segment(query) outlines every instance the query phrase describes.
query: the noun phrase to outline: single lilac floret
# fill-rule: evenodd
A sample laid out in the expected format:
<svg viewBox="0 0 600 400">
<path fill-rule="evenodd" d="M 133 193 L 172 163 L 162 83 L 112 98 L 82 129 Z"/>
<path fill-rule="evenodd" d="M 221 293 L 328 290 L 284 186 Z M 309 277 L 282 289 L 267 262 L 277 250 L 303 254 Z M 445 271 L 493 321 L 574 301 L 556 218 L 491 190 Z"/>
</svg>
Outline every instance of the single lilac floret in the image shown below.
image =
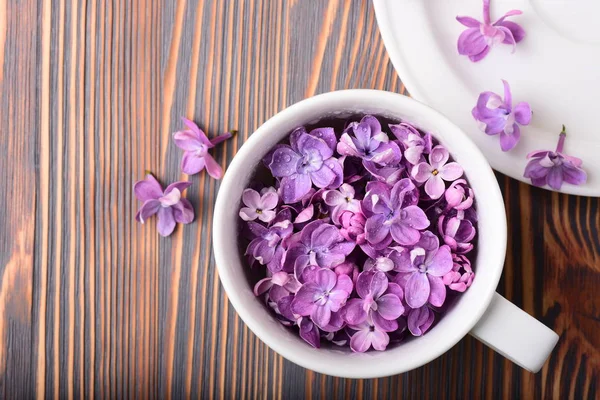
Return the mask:
<svg viewBox="0 0 600 400">
<path fill-rule="evenodd" d="M 274 273 L 282 271 L 285 252 L 284 242 L 293 234 L 293 225 L 290 220 L 291 214 L 289 210 L 285 209 L 280 211 L 267 227 L 253 221 L 248 221 L 248 226 L 250 230 L 255 237 L 250 243 L 247 248 L 246 255 L 250 255 L 262 265 L 266 265 L 269 270 Z"/>
<path fill-rule="evenodd" d="M 350 340 L 350 347 L 355 352 L 365 352 L 372 347 L 376 350 L 381 351 L 385 350 L 390 340 L 388 333 L 378 328 L 374 323 L 371 318 L 367 317 L 365 321 L 358 325 L 348 325 L 349 328 L 355 331 Z"/>
<path fill-rule="evenodd" d="M 283 201 L 288 204 L 294 203 L 299 201 L 310 192 L 313 184 L 320 188 L 335 188 L 340 186 L 343 180 L 343 173 L 341 164 L 333 156 L 335 141 L 335 135 L 332 128 L 320 128 L 307 133 L 304 128 L 297 128 L 290 136 L 290 145 L 280 145 L 272 155 L 269 167 L 274 176 L 281 179 L 280 191 Z"/>
<path fill-rule="evenodd" d="M 422 209 L 416 205 L 418 200 L 413 192 L 417 189 L 409 179 L 405 178 L 396 183 L 393 188 L 379 182 L 370 182 L 367 186 L 367 193 L 362 203 L 363 211 L 367 217 L 365 228 L 367 241 L 373 245 L 378 245 L 383 243 L 385 248 L 393 240 L 402 245 L 412 245 L 420 239 L 420 231 L 428 227 L 430 223 Z"/>
<path fill-rule="evenodd" d="M 239 214 L 242 219 L 246 221 L 252 221 L 258 218 L 260 220 L 267 223 L 273 220 L 276 215 L 275 209 L 279 200 L 276 190 L 273 188 L 264 188 L 259 195 L 259 193 L 252 189 L 245 189 L 242 195 L 242 200 L 245 206 L 240 210 Z"/>
<path fill-rule="evenodd" d="M 508 12 L 503 16 L 493 23 L 491 23 L 490 12 L 490 0 L 483 0 L 483 23 L 471 17 L 463 16 L 456 16 L 457 21 L 468 28 L 459 36 L 457 46 L 459 54 L 468 56 L 471 61 L 476 62 L 484 58 L 489 52 L 491 48 L 500 43 L 505 44 L 512 45 L 514 51 L 517 43 L 521 41 L 525 36 L 525 30 L 519 25 L 510 21 L 506 21 L 507 17 L 523 14 L 521 10 L 512 10 Z"/>
<path fill-rule="evenodd" d="M 434 147 L 428 157 L 429 162 L 422 162 L 414 166 L 411 172 L 411 176 L 419 183 L 425 183 L 425 192 L 433 199 L 438 199 L 445 193 L 445 185 L 444 181 L 454 181 L 463 175 L 463 169 L 457 162 L 448 162 L 449 158 L 449 152 L 443 146 L 439 145 Z"/>
<path fill-rule="evenodd" d="M 333 223 L 340 225 L 340 216 L 342 212 L 347 211 L 355 213 L 360 211 L 360 201 L 354 198 L 355 194 L 355 188 L 349 184 L 343 183 L 338 190 L 328 190 L 323 193 L 323 198 L 326 204 L 331 207 L 331 217 Z"/>
<path fill-rule="evenodd" d="M 302 285 L 297 281 L 293 274 L 289 274 L 285 272 L 281 271 L 273 274 L 272 276 L 261 279 L 254 287 L 254 292 L 255 296 L 260 296 L 268 292 L 268 300 L 271 302 L 276 303 L 284 297 L 294 294 L 299 290 Z"/>
<path fill-rule="evenodd" d="M 566 136 L 566 130 L 563 124 L 563 129 L 559 137 L 559 141 L 555 151 L 535 151 L 527 155 L 530 160 L 527 165 L 524 172 L 524 177 L 531 179 L 533 185 L 541 187 L 547 185 L 556 190 L 560 190 L 564 182 L 575 185 L 580 185 L 586 183 L 587 179 L 587 173 L 582 168 L 582 160 L 578 158 L 564 154 L 563 149 Z"/>
<path fill-rule="evenodd" d="M 472 111 L 472 115 L 476 121 L 480 122 L 480 129 L 488 135 L 495 135 L 500 134 L 500 143 L 502 151 L 508 151 L 515 147 L 521 136 L 520 125 L 524 126 L 529 125 L 532 115 L 531 108 L 527 102 L 519 102 L 513 109 L 512 102 L 512 95 L 508 81 L 502 80 L 504 87 L 504 99 L 497 94 L 488 91 L 480 94 L 476 105 Z"/>
<path fill-rule="evenodd" d="M 337 145 L 337 150 L 340 155 L 358 157 L 366 161 L 373 162 L 382 165 L 393 165 L 399 163 L 402 157 L 401 152 L 396 143 L 390 141 L 388 135 L 381 130 L 381 125 L 375 117 L 368 115 L 362 118 L 360 122 L 354 122 L 350 124 L 342 135 Z"/>
<path fill-rule="evenodd" d="M 389 127 L 392 132 L 404 147 L 404 151 L 403 155 L 405 160 L 409 162 L 411 165 L 415 165 L 423 161 L 423 155 L 430 153 L 433 146 L 432 143 L 432 139 L 431 135 L 427 133 L 423 135 L 415 128 L 411 125 L 406 123 L 401 123 L 399 124 L 390 124 Z"/>
<path fill-rule="evenodd" d="M 463 254 L 467 253 L 473 249 L 473 244 L 471 243 L 476 234 L 476 230 L 471 221 L 465 217 L 465 212 L 462 210 L 457 210 L 455 213 L 442 215 L 438 218 L 438 231 L 444 241 L 450 248 L 454 252 L 458 254 Z"/>
<path fill-rule="evenodd" d="M 408 313 L 407 323 L 409 330 L 413 336 L 422 336 L 430 328 L 434 321 L 435 316 L 433 311 L 426 305 L 415 309 L 411 309 Z"/>
<path fill-rule="evenodd" d="M 192 121 L 182 117 L 182 119 L 188 129 L 187 130 L 175 132 L 172 136 L 177 147 L 185 151 L 181 163 L 181 171 L 189 175 L 196 174 L 205 168 L 210 176 L 216 179 L 220 179 L 223 174 L 223 169 L 208 152 L 209 149 L 233 136 L 231 133 L 226 133 L 209 140 L 205 133 Z"/>
<path fill-rule="evenodd" d="M 474 198 L 474 192 L 470 187 L 465 179 L 459 179 L 451 183 L 452 184 L 445 190 L 445 199 L 447 203 L 447 208 L 450 209 L 461 210 L 465 210 L 471 208 L 473 204 Z"/>
<path fill-rule="evenodd" d="M 158 220 L 157 228 L 160 235 L 165 237 L 170 235 L 174 230 L 176 223 L 188 224 L 194 220 L 194 210 L 189 200 L 181 197 L 181 193 L 191 185 L 191 182 L 176 182 L 171 184 L 163 191 L 162 187 L 152 174 L 147 174 L 144 180 L 136 182 L 134 186 L 134 192 L 138 200 L 143 202 L 135 217 L 137 221 L 143 224 L 152 215 L 157 214 Z"/>
<path fill-rule="evenodd" d="M 464 255 L 453 254 L 453 266 L 451 271 L 444 275 L 443 280 L 444 284 L 450 289 L 459 292 L 464 292 L 467 288 L 471 286 L 475 275 L 471 267 L 470 260 Z"/>
</svg>

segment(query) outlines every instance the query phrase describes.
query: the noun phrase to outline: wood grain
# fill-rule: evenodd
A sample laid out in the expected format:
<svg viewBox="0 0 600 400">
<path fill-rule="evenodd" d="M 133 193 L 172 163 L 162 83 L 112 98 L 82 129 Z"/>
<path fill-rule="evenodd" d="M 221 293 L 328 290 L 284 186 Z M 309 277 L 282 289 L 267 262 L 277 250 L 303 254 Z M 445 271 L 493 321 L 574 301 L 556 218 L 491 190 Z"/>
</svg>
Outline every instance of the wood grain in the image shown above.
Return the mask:
<svg viewBox="0 0 600 400">
<path fill-rule="evenodd" d="M 240 133 L 213 152 L 218 162 L 225 168 L 247 137 L 270 116 L 307 96 L 342 88 L 372 88 L 406 92 L 387 57 L 369 1 L 333 0 L 305 1 L 234 0 L 195 1 L 0 0 L 0 237 L 0 398 L 263 398 L 518 398 L 595 399 L 599 397 L 600 367 L 600 200 L 568 196 L 533 188 L 498 174 L 509 217 L 509 250 L 499 292 L 561 334 L 560 343 L 542 371 L 535 375 L 525 372 L 469 337 L 428 365 L 403 375 L 373 380 L 344 380 L 310 372 L 285 360 L 262 344 L 237 317 L 219 283 L 211 247 L 212 211 L 219 183 L 203 174 L 188 177 L 193 184 L 186 194 L 196 208 L 196 222 L 176 230 L 170 238 L 160 238 L 152 222 L 142 226 L 133 220 L 138 205 L 131 187 L 149 169 L 165 182 L 188 178 L 179 172 L 180 153 L 169 138 L 181 125 L 180 116 L 192 117 L 212 136 L 235 128 Z"/>
</svg>

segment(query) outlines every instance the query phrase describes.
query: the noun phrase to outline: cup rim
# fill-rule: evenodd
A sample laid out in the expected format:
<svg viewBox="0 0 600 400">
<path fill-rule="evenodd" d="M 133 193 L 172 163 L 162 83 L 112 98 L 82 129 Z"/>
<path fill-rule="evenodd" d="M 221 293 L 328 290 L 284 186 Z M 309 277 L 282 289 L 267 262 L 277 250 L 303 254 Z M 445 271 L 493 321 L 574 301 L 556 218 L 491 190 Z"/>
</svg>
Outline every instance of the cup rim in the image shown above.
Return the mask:
<svg viewBox="0 0 600 400">
<path fill-rule="evenodd" d="M 507 239 L 507 226 L 503 199 L 493 171 L 481 152 L 462 130 L 440 113 L 415 100 L 399 94 L 385 91 L 362 89 L 352 89 L 325 93 L 301 101 L 292 105 L 273 116 L 257 129 L 242 146 L 232 161 L 222 182 L 217 196 L 214 214 L 213 247 L 220 279 L 230 301 L 244 323 L 269 347 L 285 358 L 303 367 L 325 374 L 349 378 L 373 378 L 393 375 L 405 372 L 426 364 L 447 351 L 468 333 L 484 314 L 492 299 L 503 269 Z M 455 155 L 451 147 L 461 146 L 461 154 L 471 167 L 468 179 L 476 193 L 479 214 L 484 207 L 490 220 L 487 231 L 494 243 L 487 246 L 485 254 L 478 253 L 476 263 L 478 267 L 483 262 L 479 257 L 492 256 L 486 263 L 485 280 L 477 270 L 473 286 L 460 297 L 470 296 L 477 300 L 461 307 L 470 313 L 446 323 L 451 315 L 445 315 L 431 331 L 415 340 L 411 340 L 412 350 L 422 346 L 415 357 L 395 363 L 390 356 L 381 356 L 395 351 L 400 347 L 407 347 L 409 343 L 381 352 L 368 352 L 358 356 L 354 354 L 341 356 L 337 350 L 314 349 L 305 343 L 306 349 L 299 347 L 280 329 L 274 329 L 271 323 L 274 319 L 268 309 L 256 299 L 251 302 L 248 293 L 239 286 L 240 274 L 235 272 L 236 267 L 228 267 L 234 251 L 239 257 L 237 243 L 225 223 L 232 212 L 237 216 L 237 207 L 232 211 L 231 203 L 232 191 L 241 191 L 239 175 L 248 175 L 248 169 L 253 170 L 256 164 L 248 165 L 248 160 L 260 153 L 260 159 L 276 143 L 290 133 L 291 129 L 280 128 L 304 113 L 319 110 L 335 110 L 331 104 L 353 105 L 357 112 L 366 108 L 376 108 L 383 103 L 385 111 L 394 108 L 396 115 L 404 112 L 416 117 L 409 121 L 421 126 L 428 121 L 444 130 L 445 141 L 439 138 L 439 133 L 434 135 Z M 449 326 L 455 325 L 447 335 L 436 333 L 437 343 L 429 339 L 435 328 L 444 323 Z M 262 317 L 255 317 L 257 303 L 262 309 Z M 251 285 L 244 277 L 243 282 L 253 297 Z M 374 361 L 378 359 L 386 362 L 365 364 L 365 359 Z M 447 146 L 447 139 L 452 136 L 453 146 Z M 340 364 L 332 364 L 333 359 L 346 361 Z M 312 119 L 307 117 L 301 124 L 311 123 Z M 244 268 L 246 263 L 238 261 L 239 267 Z M 265 141 L 273 142 L 265 147 Z M 422 343 L 415 347 L 414 341 Z M 239 195 L 235 202 L 240 203 Z"/>
</svg>

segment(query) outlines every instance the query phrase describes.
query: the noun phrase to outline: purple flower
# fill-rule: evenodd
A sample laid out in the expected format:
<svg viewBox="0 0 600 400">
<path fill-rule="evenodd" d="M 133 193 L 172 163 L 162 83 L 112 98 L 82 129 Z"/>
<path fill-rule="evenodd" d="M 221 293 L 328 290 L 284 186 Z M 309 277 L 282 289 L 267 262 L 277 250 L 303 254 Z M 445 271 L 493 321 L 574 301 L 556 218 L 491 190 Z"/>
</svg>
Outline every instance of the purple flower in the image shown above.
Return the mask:
<svg viewBox="0 0 600 400">
<path fill-rule="evenodd" d="M 314 281 L 305 283 L 298 291 L 291 304 L 291 311 L 301 316 L 310 316 L 312 321 L 320 327 L 325 327 L 330 323 L 332 312 L 337 312 L 346 302 L 353 288 L 352 280 L 346 275 L 337 275 L 332 271 L 328 269 L 320 269 L 315 275 Z"/>
<path fill-rule="evenodd" d="M 276 214 L 274 210 L 278 203 L 279 198 L 274 188 L 264 188 L 260 194 L 256 191 L 252 189 L 245 189 L 242 195 L 242 199 L 246 207 L 241 208 L 239 215 L 245 221 L 252 221 L 258 218 L 260 220 L 267 223 L 271 221 L 275 218 Z"/>
<path fill-rule="evenodd" d="M 504 99 L 492 92 L 487 91 L 480 94 L 476 105 L 471 112 L 474 119 L 480 122 L 480 129 L 488 135 L 493 135 L 500 134 L 500 143 L 502 151 L 508 151 L 515 147 L 520 138 L 520 125 L 526 126 L 530 123 L 532 115 L 531 108 L 527 102 L 520 102 L 512 109 L 512 97 L 510 87 L 507 81 L 503 80 L 504 88 Z"/>
<path fill-rule="evenodd" d="M 483 0 L 483 23 L 471 17 L 461 16 L 456 17 L 457 21 L 468 28 L 459 37 L 457 46 L 459 54 L 468 56 L 471 61 L 475 62 L 479 61 L 485 57 L 493 46 L 500 43 L 512 45 L 514 50 L 516 43 L 520 42 L 525 36 L 525 32 L 521 26 L 513 22 L 504 20 L 508 17 L 522 14 L 521 10 L 511 10 L 492 24 L 490 16 L 490 0 Z"/>
<path fill-rule="evenodd" d="M 381 126 L 377 118 L 367 115 L 362 118 L 360 122 L 354 122 L 350 124 L 342 135 L 337 145 L 337 150 L 340 155 L 347 156 L 353 156 L 361 158 L 365 161 L 368 161 L 383 165 L 387 165 L 396 164 L 400 161 L 402 156 L 399 147 L 393 142 L 389 141 L 388 135 L 381 130 Z"/>
<path fill-rule="evenodd" d="M 368 219 L 365 224 L 366 238 L 370 244 L 375 245 L 383 243 L 387 248 L 392 239 L 402 245 L 412 245 L 420 239 L 420 231 L 428 227 L 430 223 L 422 209 L 416 205 L 416 199 L 414 195 L 415 186 L 410 180 L 405 178 L 396 183 L 391 190 L 387 185 L 377 182 L 370 182 L 367 186 L 367 193 L 362 203 L 363 210 Z"/>
<path fill-rule="evenodd" d="M 439 307 L 444 303 L 446 295 L 446 290 L 442 278 L 446 274 L 452 269 L 453 264 L 450 249 L 447 245 L 426 249 L 422 247 L 416 247 L 411 250 L 406 250 L 401 253 L 395 269 L 399 272 L 398 281 L 404 282 L 405 302 L 412 308 L 418 308 L 424 305 L 428 302 L 434 306 Z"/>
<path fill-rule="evenodd" d="M 361 245 L 366 242 L 365 235 L 365 227 L 366 219 L 362 212 L 343 211 L 340 215 L 339 219 L 341 226 L 340 233 L 346 240 L 356 242 L 357 245 Z"/>
<path fill-rule="evenodd" d="M 454 162 L 447 163 L 449 159 L 449 153 L 443 146 L 439 145 L 434 147 L 429 155 L 429 163 L 422 162 L 414 166 L 411 172 L 412 177 L 419 183 L 425 182 L 425 192 L 433 199 L 439 199 L 444 193 L 445 189 L 445 185 L 444 181 L 453 181 L 459 178 L 463 173 L 463 169 L 458 163 Z"/>
<path fill-rule="evenodd" d="M 357 331 L 351 336 L 350 345 L 351 349 L 355 352 L 366 352 L 371 346 L 376 350 L 382 351 L 385 350 L 390 340 L 389 335 L 384 331 L 378 328 L 368 316 L 365 321 L 358 325 L 349 326 L 349 328 Z"/>
<path fill-rule="evenodd" d="M 443 276 L 443 281 L 446 286 L 451 289 L 458 292 L 464 292 L 472 283 L 475 275 L 472 270 L 470 260 L 464 255 L 453 254 L 453 265 L 452 270 Z"/>
<path fill-rule="evenodd" d="M 364 267 L 364 271 L 373 271 L 371 270 L 377 271 L 388 272 L 394 270 L 394 262 L 389 258 L 384 256 L 380 256 L 375 258 L 368 258 L 365 263 Z"/>
<path fill-rule="evenodd" d="M 379 166 L 378 164 L 368 161 L 363 161 L 364 167 L 371 175 L 374 179 L 385 183 L 392 186 L 405 176 L 405 167 L 401 165 L 393 166 Z"/>
<path fill-rule="evenodd" d="M 422 161 L 424 154 L 430 154 L 432 147 L 432 138 L 430 134 L 421 135 L 419 131 L 411 125 L 407 123 L 401 123 L 396 125 L 393 124 L 389 125 L 391 131 L 404 146 L 404 151 L 403 155 L 405 160 L 407 160 L 410 164 L 415 165 Z"/>
<path fill-rule="evenodd" d="M 291 212 L 285 209 L 280 211 L 267 227 L 252 221 L 248 221 L 248 226 L 250 230 L 255 237 L 248 246 L 246 251 L 246 255 L 250 255 L 262 265 L 266 265 L 269 270 L 274 273 L 282 270 L 285 251 L 284 246 L 284 241 L 292 235 L 293 227 L 291 220 Z"/>
<path fill-rule="evenodd" d="M 348 241 L 340 234 L 339 229 L 332 225 L 326 223 L 322 220 L 316 220 L 305 226 L 302 231 L 295 235 L 295 242 L 291 245 L 286 254 L 285 262 L 286 270 L 291 270 L 295 271 L 296 277 L 300 279 L 305 268 L 309 265 L 317 265 L 324 268 L 332 268 L 344 262 L 347 255 L 351 253 L 355 246 L 355 243 Z"/>
<path fill-rule="evenodd" d="M 345 262 L 343 263 L 338 265 L 334 268 L 334 272 L 338 275 L 342 275 L 343 274 L 348 276 L 353 280 L 351 281 L 356 282 L 357 279 L 360 271 L 359 270 L 358 266 L 351 262 Z"/>
<path fill-rule="evenodd" d="M 268 297 L 269 301 L 276 303 L 284 297 L 294 294 L 298 291 L 301 285 L 296 279 L 293 274 L 289 274 L 285 272 L 281 271 L 276 273 L 275 273 L 270 277 L 262 278 L 254 287 L 254 294 L 258 297 L 268 292 Z"/>
<path fill-rule="evenodd" d="M 360 298 L 354 298 L 349 300 L 343 310 L 342 315 L 348 324 L 356 326 L 361 324 L 370 316 L 375 326 L 382 331 L 389 332 L 395 331 L 398 327 L 397 319 L 404 313 L 404 307 L 401 301 L 404 296 L 402 288 L 395 283 L 389 283 L 385 273 L 378 271 L 374 272 L 366 271 L 359 274 L 356 284 L 356 290 Z"/>
<path fill-rule="evenodd" d="M 468 184 L 466 180 L 462 179 L 458 179 L 451 184 L 445 191 L 445 197 L 447 204 L 447 209 L 465 210 L 469 208 L 473 205 L 474 193 Z"/>
<path fill-rule="evenodd" d="M 454 216 L 442 214 L 438 220 L 438 230 L 444 241 L 450 248 L 454 252 L 461 254 L 467 253 L 473 249 L 473 245 L 471 242 L 475 236 L 476 230 L 471 221 L 465 218 L 465 212 L 461 210 L 457 210 Z"/>
<path fill-rule="evenodd" d="M 413 336 L 422 336 L 430 328 L 434 321 L 434 314 L 432 310 L 426 305 L 419 308 L 411 309 L 408 314 L 407 324 L 410 331 Z"/>
<path fill-rule="evenodd" d="M 526 157 L 531 159 L 526 166 L 524 173 L 524 177 L 531 179 L 533 185 L 541 187 L 547 185 L 556 190 L 560 190 L 562 186 L 563 181 L 575 185 L 579 185 L 584 184 L 587 180 L 587 173 L 581 168 L 582 164 L 582 160 L 578 158 L 567 155 L 563 153 L 564 142 L 566 137 L 566 130 L 563 124 L 563 129 L 560 135 L 556 151 L 534 151 Z"/>
<path fill-rule="evenodd" d="M 350 211 L 355 213 L 360 211 L 360 202 L 354 198 L 355 194 L 355 188 L 349 184 L 343 183 L 338 190 L 328 190 L 323 193 L 323 198 L 326 204 L 331 207 L 331 218 L 333 223 L 340 224 L 339 218 L 341 213 L 344 211 Z"/>
<path fill-rule="evenodd" d="M 300 200 L 310 192 L 312 184 L 320 188 L 331 188 L 338 187 L 343 181 L 342 165 L 333 157 L 336 139 L 332 128 L 320 128 L 307 133 L 304 128 L 298 128 L 290 136 L 290 145 L 280 145 L 273 153 L 269 167 L 274 177 L 281 178 L 280 192 L 284 203 L 294 203 Z"/>
<path fill-rule="evenodd" d="M 160 235 L 165 237 L 170 235 L 173 231 L 177 222 L 183 224 L 187 224 L 193 221 L 194 217 L 194 210 L 189 200 L 181 197 L 181 192 L 190 186 L 191 182 L 177 182 L 170 184 L 163 193 L 162 187 L 152 174 L 147 174 L 144 180 L 136 182 L 134 186 L 134 192 L 138 200 L 144 202 L 136 214 L 136 220 L 143 224 L 152 215 L 157 214 L 158 220 L 157 228 Z"/>
<path fill-rule="evenodd" d="M 181 171 L 189 175 L 196 174 L 205 168 L 210 176 L 216 179 L 220 179 L 223 175 L 223 171 L 221 167 L 208 152 L 209 149 L 231 137 L 231 132 L 221 135 L 209 140 L 204 132 L 192 121 L 182 117 L 182 119 L 188 129 L 183 131 L 178 131 L 173 134 L 174 143 L 181 149 L 185 151 L 181 163 Z"/>
</svg>

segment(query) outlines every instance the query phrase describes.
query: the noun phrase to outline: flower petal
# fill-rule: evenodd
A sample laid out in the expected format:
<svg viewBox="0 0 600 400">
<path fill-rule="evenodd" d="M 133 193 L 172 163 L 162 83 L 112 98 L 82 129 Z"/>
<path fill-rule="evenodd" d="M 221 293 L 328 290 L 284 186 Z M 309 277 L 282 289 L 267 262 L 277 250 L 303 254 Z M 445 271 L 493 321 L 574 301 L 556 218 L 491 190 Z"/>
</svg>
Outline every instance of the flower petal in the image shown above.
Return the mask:
<svg viewBox="0 0 600 400">
<path fill-rule="evenodd" d="M 442 277 L 451 270 L 453 265 L 451 252 L 449 246 L 443 245 L 445 246 L 441 246 L 432 258 L 427 268 L 427 274 L 429 274 L 438 277 Z"/>
<path fill-rule="evenodd" d="M 500 22 L 496 22 L 496 26 L 502 26 L 506 28 L 510 31 L 515 43 L 518 43 L 524 39 L 525 35 L 525 30 L 518 24 L 514 22 L 510 21 L 504 21 Z M 511 39 L 505 36 L 504 44 L 510 44 Z"/>
<path fill-rule="evenodd" d="M 195 134 L 189 131 L 178 131 L 173 134 L 173 139 L 176 146 L 183 150 L 187 151 L 191 151 L 193 152 L 198 150 L 205 146 L 205 150 L 207 146 L 203 143 L 200 140 Z"/>
<path fill-rule="evenodd" d="M 444 146 L 438 145 L 433 148 L 429 156 L 429 159 L 431 167 L 438 170 L 444 165 L 445 165 L 449 158 L 449 152 Z"/>
<path fill-rule="evenodd" d="M 411 175 L 417 182 L 422 183 L 428 180 L 432 175 L 433 168 L 429 164 L 425 162 L 421 162 L 413 167 L 411 171 Z"/>
<path fill-rule="evenodd" d="M 410 277 L 406 282 L 405 293 L 405 299 L 408 305 L 412 308 L 418 308 L 424 305 L 427 301 L 429 297 L 430 293 L 430 285 L 425 273 L 415 272 Z"/>
<path fill-rule="evenodd" d="M 248 207 L 253 209 L 257 209 L 261 208 L 261 199 L 260 195 L 256 190 L 248 188 L 243 191 L 242 196 L 242 200 L 244 204 Z"/>
<path fill-rule="evenodd" d="M 443 179 L 447 181 L 453 181 L 461 177 L 464 173 L 463 169 L 461 165 L 455 162 L 451 162 L 443 166 L 439 171 L 439 175 Z"/>
<path fill-rule="evenodd" d="M 316 306 L 311 314 L 311 317 L 314 323 L 321 327 L 322 326 L 327 326 L 331 318 L 331 309 L 327 306 Z"/>
<path fill-rule="evenodd" d="M 282 200 L 287 204 L 295 203 L 302 199 L 305 195 L 309 193 L 311 189 L 311 181 L 309 175 L 295 174 L 288 177 L 284 177 L 281 181 L 281 185 L 280 187 Z"/>
<path fill-rule="evenodd" d="M 322 269 L 317 272 L 315 282 L 321 290 L 328 292 L 334 288 L 337 281 L 337 275 L 332 271 L 328 269 Z"/>
<path fill-rule="evenodd" d="M 400 317 L 404 313 L 404 308 L 399 298 L 394 294 L 385 294 L 377 299 L 377 312 L 385 319 L 390 320 L 394 320 Z"/>
<path fill-rule="evenodd" d="M 524 102 L 519 102 L 513 110 L 516 122 L 522 125 L 527 125 L 531 122 L 532 113 L 531 109 L 528 103 Z"/>
<path fill-rule="evenodd" d="M 278 177 L 287 177 L 298 172 L 296 167 L 300 159 L 300 155 L 294 151 L 291 147 L 287 146 L 280 146 L 273 154 L 272 159 L 269 167 L 273 176 Z"/>
<path fill-rule="evenodd" d="M 380 310 L 374 311 L 370 310 L 370 314 L 374 325 L 378 331 L 387 332 L 392 332 L 398 329 L 398 322 L 394 319 L 389 319 L 383 318 L 379 311 Z"/>
<path fill-rule="evenodd" d="M 485 50 L 486 47 L 488 47 L 487 43 L 478 26 L 473 28 L 469 28 L 462 32 L 458 39 L 457 46 L 458 53 L 462 55 L 466 55 L 470 56 L 478 54 Z"/>
<path fill-rule="evenodd" d="M 176 222 L 184 224 L 190 224 L 194 219 L 194 210 L 192 205 L 188 199 L 181 198 L 179 202 L 172 206 L 173 211 L 173 215 Z"/>
<path fill-rule="evenodd" d="M 429 295 L 428 302 L 432 305 L 436 307 L 441 307 L 446 299 L 446 288 L 442 280 L 442 278 L 433 276 L 427 274 L 427 278 L 428 278 L 431 290 Z"/>
<path fill-rule="evenodd" d="M 197 124 L 190 120 L 184 117 L 181 118 L 184 123 L 197 138 L 204 144 L 210 147 L 212 147 L 212 146 L 206 135 L 203 130 L 199 128 Z"/>
<path fill-rule="evenodd" d="M 570 184 L 576 185 L 580 185 L 586 183 L 587 179 L 587 175 L 585 171 L 572 165 L 565 163 L 563 166 L 563 175 L 564 181 Z"/>
<path fill-rule="evenodd" d="M 163 194 L 162 188 L 160 184 L 152 174 L 147 174 L 144 180 L 139 181 L 135 183 L 134 188 L 134 192 L 138 200 L 144 202 L 148 200 L 160 198 Z"/>
<path fill-rule="evenodd" d="M 192 184 L 192 182 L 186 181 L 181 181 L 179 182 L 175 182 L 167 186 L 167 187 L 164 192 L 165 195 L 168 195 L 171 191 L 175 189 L 179 190 L 179 192 L 183 192 L 185 189 L 189 188 Z"/>
<path fill-rule="evenodd" d="M 318 327 L 312 322 L 308 318 L 303 318 L 300 324 L 300 337 L 313 347 L 318 348 L 320 347 L 320 335 Z"/>
<path fill-rule="evenodd" d="M 504 131 L 500 133 L 500 143 L 502 151 L 506 152 L 510 150 L 515 147 L 518 142 L 520 138 L 520 129 L 518 124 L 513 124 L 513 130 L 512 134 L 508 134 Z"/>
<path fill-rule="evenodd" d="M 353 351 L 362 353 L 367 351 L 371 347 L 372 341 L 372 336 L 370 330 L 360 330 L 352 335 L 350 342 L 350 346 Z"/>
<path fill-rule="evenodd" d="M 182 172 L 189 175 L 192 175 L 197 173 L 204 169 L 206 164 L 204 157 L 198 156 L 194 153 L 190 152 L 185 152 L 182 158 L 180 167 Z"/>
<path fill-rule="evenodd" d="M 297 140 L 297 144 L 300 154 L 304 155 L 308 152 L 315 151 L 315 150 L 319 153 L 323 160 L 330 158 L 333 154 L 333 150 L 329 147 L 325 141 L 314 136 L 304 133 L 299 136 Z"/>
<path fill-rule="evenodd" d="M 457 15 L 456 20 L 461 23 L 461 24 L 470 28 L 477 28 L 479 29 L 481 22 L 471 17 L 467 16 L 458 16 Z"/>
<path fill-rule="evenodd" d="M 255 284 L 253 291 L 255 296 L 259 296 L 267 292 L 273 285 L 273 284 L 270 277 L 269 277 L 262 279 Z"/>
<path fill-rule="evenodd" d="M 322 128 L 317 128 L 312 130 L 309 134 L 318 138 L 324 141 L 331 149 L 333 151 L 336 149 L 337 139 L 335 135 L 334 129 L 330 127 L 324 127 Z"/>
<path fill-rule="evenodd" d="M 222 168 L 209 153 L 204 158 L 206 165 L 206 169 L 209 175 L 215 179 L 221 179 L 221 178 L 223 174 L 223 170 Z"/>
<path fill-rule="evenodd" d="M 385 240 L 388 235 L 389 231 L 389 226 L 384 224 L 386 220 L 385 215 L 377 214 L 367 219 L 365 226 L 365 232 L 367 241 L 372 244 L 376 244 L 381 242 Z"/>
<path fill-rule="evenodd" d="M 438 173 L 438 175 L 430 177 L 425 184 L 425 192 L 429 195 L 431 199 L 438 199 L 444 194 L 445 188 L 445 184 L 441 176 Z"/>
<path fill-rule="evenodd" d="M 547 184 L 552 188 L 556 190 L 558 190 L 562 187 L 563 179 L 563 171 L 561 167 L 560 166 L 556 166 L 552 168 L 551 168 L 547 176 Z"/>
<path fill-rule="evenodd" d="M 157 213 L 161 206 L 160 202 L 154 199 L 150 199 L 145 201 L 137 213 L 136 218 L 140 223 L 144 223 L 148 218 Z"/>
<path fill-rule="evenodd" d="M 375 350 L 382 351 L 384 351 L 389 343 L 390 339 L 388 334 L 382 331 L 376 329 L 375 331 L 371 332 L 370 331 L 371 339 L 371 344 Z"/>
<path fill-rule="evenodd" d="M 329 186 L 336 179 L 337 175 L 327 166 L 324 163 L 319 170 L 310 173 L 310 177 L 315 186 L 319 188 L 325 188 Z"/>
<path fill-rule="evenodd" d="M 363 300 L 358 298 L 349 299 L 343 309 L 342 314 L 346 322 L 351 325 L 358 325 L 366 321 L 367 317 L 367 313 L 364 309 L 363 304 Z"/>
<path fill-rule="evenodd" d="M 214 146 L 225 141 L 226 140 L 232 137 L 232 133 L 231 132 L 227 132 L 227 133 L 222 134 L 210 139 L 210 143 Z"/>
<path fill-rule="evenodd" d="M 434 320 L 434 313 L 427 307 L 425 306 L 418 309 L 411 310 L 408 316 L 407 323 L 409 329 L 413 336 L 420 336 L 424 334 L 431 326 Z"/>
<path fill-rule="evenodd" d="M 173 211 L 171 207 L 160 207 L 158 211 L 158 220 L 157 229 L 160 235 L 164 237 L 169 236 L 173 231 L 175 227 L 176 223 L 173 215 Z"/>
<path fill-rule="evenodd" d="M 395 241 L 401 245 L 405 246 L 409 246 L 417 243 L 421 236 L 420 232 L 416 229 L 412 227 L 407 224 L 401 222 L 391 225 L 390 233 L 392 237 Z"/>
</svg>

